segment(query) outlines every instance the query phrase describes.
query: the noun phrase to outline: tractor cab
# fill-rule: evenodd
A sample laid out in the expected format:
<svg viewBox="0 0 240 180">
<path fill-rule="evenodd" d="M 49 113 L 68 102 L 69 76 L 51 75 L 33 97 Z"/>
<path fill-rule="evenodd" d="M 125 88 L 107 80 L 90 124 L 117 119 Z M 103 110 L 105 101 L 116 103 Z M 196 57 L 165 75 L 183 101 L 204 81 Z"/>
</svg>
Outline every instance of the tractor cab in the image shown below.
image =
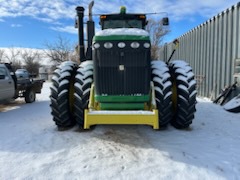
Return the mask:
<svg viewBox="0 0 240 180">
<path fill-rule="evenodd" d="M 125 7 L 121 7 L 120 14 L 115 14 L 101 15 L 100 18 L 100 24 L 102 28 L 102 30 L 105 29 L 126 28 L 132 28 L 145 29 L 146 23 L 146 16 L 143 14 L 126 14 L 126 9 Z"/>
</svg>

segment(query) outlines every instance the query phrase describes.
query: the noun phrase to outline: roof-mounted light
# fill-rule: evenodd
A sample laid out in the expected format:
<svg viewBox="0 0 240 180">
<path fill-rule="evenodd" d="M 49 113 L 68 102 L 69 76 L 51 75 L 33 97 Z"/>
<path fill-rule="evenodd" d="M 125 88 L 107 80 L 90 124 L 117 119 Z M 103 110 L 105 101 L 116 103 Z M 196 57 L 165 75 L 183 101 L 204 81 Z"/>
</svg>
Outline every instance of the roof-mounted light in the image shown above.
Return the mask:
<svg viewBox="0 0 240 180">
<path fill-rule="evenodd" d="M 102 15 L 101 14 L 100 19 L 106 19 L 106 15 Z"/>
<path fill-rule="evenodd" d="M 126 14 L 126 7 L 125 6 L 121 6 L 120 10 L 120 14 Z"/>
<path fill-rule="evenodd" d="M 140 20 L 141 19 L 145 19 L 147 17 L 144 15 L 139 15 Z"/>
</svg>

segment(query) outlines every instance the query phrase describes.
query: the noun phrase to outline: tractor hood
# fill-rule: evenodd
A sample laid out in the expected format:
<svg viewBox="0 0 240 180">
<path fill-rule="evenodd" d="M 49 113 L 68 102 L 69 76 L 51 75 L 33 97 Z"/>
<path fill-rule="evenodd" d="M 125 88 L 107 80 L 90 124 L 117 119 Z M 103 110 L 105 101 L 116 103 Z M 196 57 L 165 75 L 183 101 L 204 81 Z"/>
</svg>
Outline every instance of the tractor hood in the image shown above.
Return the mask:
<svg viewBox="0 0 240 180">
<path fill-rule="evenodd" d="M 146 30 L 134 28 L 118 28 L 114 29 L 105 29 L 98 32 L 96 34 L 93 39 L 93 41 L 110 40 L 150 40 L 149 35 L 149 34 Z"/>
</svg>

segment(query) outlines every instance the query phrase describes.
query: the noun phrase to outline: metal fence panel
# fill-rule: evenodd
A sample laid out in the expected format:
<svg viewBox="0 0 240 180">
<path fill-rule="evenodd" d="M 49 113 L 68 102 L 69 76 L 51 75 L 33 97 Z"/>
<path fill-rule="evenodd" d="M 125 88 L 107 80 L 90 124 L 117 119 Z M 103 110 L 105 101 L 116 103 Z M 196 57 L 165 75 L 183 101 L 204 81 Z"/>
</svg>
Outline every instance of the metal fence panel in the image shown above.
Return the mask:
<svg viewBox="0 0 240 180">
<path fill-rule="evenodd" d="M 236 76 L 236 69 L 237 59 L 240 61 L 240 34 L 239 36 L 240 28 L 240 1 L 238 4 L 224 11 L 210 19 L 204 23 L 191 30 L 178 38 L 180 42 L 179 47 L 173 57 L 172 60 L 181 59 L 187 61 L 192 67 L 194 71 L 197 82 L 198 95 L 207 97 L 214 98 L 220 93 L 221 89 L 228 85 L 232 84 L 234 81 L 234 76 Z M 173 49 L 173 43 L 168 43 L 163 46 L 160 51 L 160 59 L 167 60 L 171 53 Z M 240 76 L 240 72 L 238 72 L 237 76 Z"/>
</svg>

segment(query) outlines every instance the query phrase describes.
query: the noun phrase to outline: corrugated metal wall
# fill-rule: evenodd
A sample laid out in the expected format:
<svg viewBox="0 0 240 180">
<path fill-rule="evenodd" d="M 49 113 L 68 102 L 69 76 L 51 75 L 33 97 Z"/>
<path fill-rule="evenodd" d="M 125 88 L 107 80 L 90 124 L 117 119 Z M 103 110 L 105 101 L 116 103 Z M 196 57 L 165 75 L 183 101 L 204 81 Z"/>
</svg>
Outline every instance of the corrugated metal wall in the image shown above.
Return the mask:
<svg viewBox="0 0 240 180">
<path fill-rule="evenodd" d="M 202 96 L 215 98 L 220 92 L 221 88 L 234 82 L 234 74 L 240 73 L 240 5 L 240 1 L 237 5 L 233 6 L 225 11 L 219 14 L 206 22 L 195 28 L 178 38 L 180 42 L 179 46 L 176 52 L 173 57 L 173 59 L 180 59 L 185 60 L 190 63 L 195 73 L 198 86 L 198 95 Z M 162 47 L 160 51 L 160 59 L 167 60 L 171 53 L 173 48 L 173 44 L 169 43 Z M 239 66 L 237 70 L 237 62 Z"/>
</svg>

